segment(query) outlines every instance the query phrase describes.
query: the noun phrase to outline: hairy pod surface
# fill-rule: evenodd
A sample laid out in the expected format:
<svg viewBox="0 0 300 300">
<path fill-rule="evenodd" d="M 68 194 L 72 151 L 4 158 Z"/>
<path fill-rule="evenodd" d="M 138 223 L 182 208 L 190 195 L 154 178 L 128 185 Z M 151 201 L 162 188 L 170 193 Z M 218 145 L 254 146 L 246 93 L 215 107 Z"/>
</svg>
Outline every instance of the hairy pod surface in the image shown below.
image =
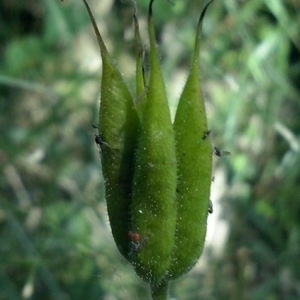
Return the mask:
<svg viewBox="0 0 300 300">
<path fill-rule="evenodd" d="M 134 106 L 132 97 L 120 73 L 114 64 L 105 46 L 87 1 L 83 0 L 88 12 L 99 44 L 102 60 L 101 100 L 99 118 L 99 134 L 105 143 L 101 144 L 102 168 L 103 174 L 105 181 L 105 188 L 108 214 L 113 236 L 119 251 L 127 258 L 130 250 L 128 234 L 129 230 L 129 213 L 132 185 L 134 158 L 134 153 L 137 141 L 139 122 Z"/>
<path fill-rule="evenodd" d="M 199 80 L 200 78 L 199 63 L 200 38 L 203 19 L 208 6 L 212 2 L 209 2 L 202 12 L 198 23 L 195 46 L 191 68 L 188 78 L 179 101 L 174 123 L 174 128 L 176 140 L 177 172 L 177 214 L 175 244 L 172 254 L 172 259 L 168 274 L 170 279 L 174 279 L 184 274 L 192 268 L 199 258 L 202 252 L 205 240 L 211 181 L 212 163 L 212 149 L 209 137 L 202 138 L 208 131 L 206 114 L 204 101 Z"/>
<path fill-rule="evenodd" d="M 149 86 L 147 87 L 145 103 L 143 103 L 142 110 L 141 127 L 138 144 L 134 174 L 132 203 L 131 210 L 131 230 L 138 233 L 142 241 L 140 249 L 135 253 L 132 254 L 132 262 L 139 276 L 152 284 L 158 284 L 165 274 L 169 266 L 171 257 L 171 252 L 174 244 L 176 213 L 176 205 L 175 201 L 176 193 L 176 168 L 175 139 L 163 80 L 160 68 L 156 47 L 155 35 L 152 18 L 152 2 L 151 0 L 149 8 L 149 15 L 148 20 L 150 44 L 150 71 Z"/>
<path fill-rule="evenodd" d="M 134 20 L 136 51 L 136 93 L 134 101 L 121 75 L 107 51 L 87 1 L 83 0 L 92 23 L 99 45 L 103 65 L 101 87 L 101 100 L 99 118 L 99 135 L 95 138 L 101 149 L 102 168 L 105 185 L 108 214 L 114 239 L 121 254 L 133 264 L 137 274 L 151 285 L 153 299 L 161 299 L 155 294 L 167 293 L 167 280 L 178 278 L 192 268 L 202 253 L 205 239 L 211 180 L 212 164 L 212 151 L 203 96 L 201 91 L 199 65 L 200 37 L 204 15 L 211 1 L 205 7 L 199 19 L 191 68 L 188 78 L 179 101 L 174 123 L 172 126 L 165 88 L 156 47 L 155 35 L 152 17 L 152 5 L 155 0 L 150 0 L 148 20 L 148 31 L 150 43 L 150 73 L 148 86 L 145 82 L 143 66 L 143 52 L 135 9 Z"/>
</svg>

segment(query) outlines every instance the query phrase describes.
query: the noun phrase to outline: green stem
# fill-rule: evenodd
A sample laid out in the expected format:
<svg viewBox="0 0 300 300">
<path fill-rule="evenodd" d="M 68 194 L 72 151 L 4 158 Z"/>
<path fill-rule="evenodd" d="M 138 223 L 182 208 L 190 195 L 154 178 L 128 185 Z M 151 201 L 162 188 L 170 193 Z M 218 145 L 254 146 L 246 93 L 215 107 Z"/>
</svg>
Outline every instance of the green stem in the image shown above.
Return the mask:
<svg viewBox="0 0 300 300">
<path fill-rule="evenodd" d="M 168 298 L 168 292 L 169 282 L 167 281 L 158 286 L 151 286 L 151 294 L 152 300 L 167 300 Z"/>
</svg>

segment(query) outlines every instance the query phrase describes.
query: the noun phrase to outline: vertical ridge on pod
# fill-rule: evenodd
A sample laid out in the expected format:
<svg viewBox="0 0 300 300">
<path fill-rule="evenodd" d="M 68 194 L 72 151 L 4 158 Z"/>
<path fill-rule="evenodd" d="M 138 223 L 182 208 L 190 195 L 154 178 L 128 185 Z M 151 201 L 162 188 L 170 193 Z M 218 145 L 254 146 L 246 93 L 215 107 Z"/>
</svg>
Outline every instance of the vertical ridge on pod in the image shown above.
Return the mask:
<svg viewBox="0 0 300 300">
<path fill-rule="evenodd" d="M 119 251 L 127 258 L 130 250 L 128 234 L 129 228 L 129 210 L 131 195 L 133 173 L 134 155 L 137 139 L 139 124 L 137 114 L 134 108 L 132 97 L 121 75 L 110 56 L 106 48 L 90 8 L 86 0 L 83 0 L 87 10 L 95 32 L 100 49 L 102 60 L 101 101 L 99 116 L 99 134 L 104 142 L 101 146 L 101 157 L 103 174 L 105 181 L 105 188 L 108 214 L 113 236 Z"/>
<path fill-rule="evenodd" d="M 139 250 L 132 254 L 132 262 L 135 267 L 137 274 L 145 280 L 153 285 L 158 284 L 164 276 L 170 263 L 171 253 L 174 243 L 176 212 L 175 194 L 176 186 L 176 168 L 175 139 L 171 121 L 164 83 L 160 68 L 159 59 L 157 53 L 154 28 L 152 18 L 152 8 L 153 0 L 151 0 L 149 7 L 148 25 L 150 44 L 150 72 L 149 85 L 147 88 L 145 102 L 142 107 L 142 118 L 134 174 L 134 181 L 132 203 L 131 211 L 132 231 L 138 233 L 142 241 Z"/>
<path fill-rule="evenodd" d="M 208 7 L 212 1 L 210 1 L 205 7 L 200 16 L 197 29 L 194 51 L 191 68 L 188 78 L 179 101 L 174 123 L 174 128 L 176 140 L 176 152 L 178 171 L 177 176 L 177 219 L 176 226 L 175 245 L 173 249 L 171 263 L 168 274 L 170 279 L 174 279 L 182 275 L 191 269 L 197 261 L 202 252 L 205 240 L 211 180 L 212 164 L 212 149 L 209 138 L 202 139 L 204 133 L 208 131 L 205 106 L 200 83 L 199 60 L 200 40 L 203 18 Z"/>
<path fill-rule="evenodd" d="M 136 94 L 135 105 L 137 112 L 138 115 L 141 121 L 142 115 L 143 107 L 146 98 L 144 70 L 143 65 L 143 46 L 142 48 L 140 33 L 137 18 L 136 11 L 133 16 L 134 22 L 135 39 L 136 57 Z"/>
</svg>

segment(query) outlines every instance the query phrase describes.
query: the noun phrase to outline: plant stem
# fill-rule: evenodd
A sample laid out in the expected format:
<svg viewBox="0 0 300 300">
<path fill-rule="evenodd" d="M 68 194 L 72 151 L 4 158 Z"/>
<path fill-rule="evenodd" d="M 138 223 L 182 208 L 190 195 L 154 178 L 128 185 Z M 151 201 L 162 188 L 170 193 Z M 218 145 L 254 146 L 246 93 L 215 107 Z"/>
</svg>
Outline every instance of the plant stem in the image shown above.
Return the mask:
<svg viewBox="0 0 300 300">
<path fill-rule="evenodd" d="M 151 286 L 151 294 L 152 300 L 167 300 L 168 298 L 168 291 L 169 283 L 170 282 L 166 281 L 165 282 L 158 286 Z"/>
</svg>

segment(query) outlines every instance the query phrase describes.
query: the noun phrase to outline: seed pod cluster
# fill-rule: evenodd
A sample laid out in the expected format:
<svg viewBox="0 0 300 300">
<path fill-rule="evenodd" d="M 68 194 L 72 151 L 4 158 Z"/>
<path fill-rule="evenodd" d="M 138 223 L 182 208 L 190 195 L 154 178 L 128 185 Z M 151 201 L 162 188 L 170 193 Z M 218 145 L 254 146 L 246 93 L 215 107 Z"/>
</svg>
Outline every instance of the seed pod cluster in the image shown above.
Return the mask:
<svg viewBox="0 0 300 300">
<path fill-rule="evenodd" d="M 204 9 L 199 19 L 190 73 L 179 101 L 174 123 L 171 122 L 170 113 L 156 46 L 155 34 L 152 15 L 152 5 L 155 0 L 150 0 L 148 20 L 148 30 L 150 45 L 150 68 L 149 81 L 145 82 L 142 57 L 142 49 L 137 19 L 134 13 L 134 20 L 136 51 L 136 94 L 134 99 L 108 53 L 87 2 L 83 0 L 89 14 L 99 44 L 103 65 L 101 88 L 101 99 L 99 119 L 99 133 L 96 137 L 101 150 L 102 169 L 105 180 L 106 198 L 109 218 L 113 236 L 119 250 L 133 265 L 138 275 L 154 287 L 164 285 L 168 280 L 177 278 L 191 269 L 201 255 L 205 239 L 212 169 L 212 147 L 210 141 L 203 96 L 201 91 L 199 65 L 200 37 L 203 18 L 209 3 Z"/>
</svg>

